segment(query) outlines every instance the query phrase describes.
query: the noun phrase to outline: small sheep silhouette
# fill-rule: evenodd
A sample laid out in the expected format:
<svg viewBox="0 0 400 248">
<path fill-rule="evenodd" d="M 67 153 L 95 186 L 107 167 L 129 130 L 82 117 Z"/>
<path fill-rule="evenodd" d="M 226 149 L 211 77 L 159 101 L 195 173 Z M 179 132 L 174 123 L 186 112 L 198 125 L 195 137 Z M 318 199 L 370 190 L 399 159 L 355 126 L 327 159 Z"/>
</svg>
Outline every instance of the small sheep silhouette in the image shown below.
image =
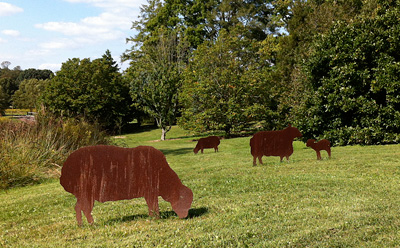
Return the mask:
<svg viewBox="0 0 400 248">
<path fill-rule="evenodd" d="M 210 148 L 214 148 L 215 152 L 219 151 L 218 150 L 218 146 L 220 143 L 220 139 L 216 136 L 208 136 L 210 137 L 201 138 L 199 139 L 197 144 L 193 151 L 196 155 L 200 149 L 202 154 L 203 152 L 203 150 L 206 149 Z"/>
<path fill-rule="evenodd" d="M 321 160 L 321 156 L 320 151 L 323 150 L 327 151 L 330 159 L 331 157 L 331 149 L 329 140 L 323 139 L 318 142 L 317 143 L 315 139 L 308 139 L 306 145 L 308 147 L 310 147 L 316 151 L 317 155 L 317 160 Z"/>
</svg>

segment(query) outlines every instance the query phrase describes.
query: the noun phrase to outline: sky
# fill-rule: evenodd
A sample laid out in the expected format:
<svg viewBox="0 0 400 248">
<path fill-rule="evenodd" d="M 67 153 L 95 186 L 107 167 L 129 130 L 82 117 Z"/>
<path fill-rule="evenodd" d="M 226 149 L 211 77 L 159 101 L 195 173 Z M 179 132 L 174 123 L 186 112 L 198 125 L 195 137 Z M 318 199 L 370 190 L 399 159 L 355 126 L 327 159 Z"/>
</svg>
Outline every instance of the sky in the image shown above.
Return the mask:
<svg viewBox="0 0 400 248">
<path fill-rule="evenodd" d="M 101 57 L 107 49 L 111 51 L 112 56 L 122 70 L 128 68 L 128 62 L 121 63 L 121 55 L 133 45 L 126 43 L 126 39 L 135 35 L 136 31 L 131 29 L 133 21 L 139 20 L 140 8 L 143 4 L 147 4 L 147 0 L 0 0 L 0 62 L 7 61 L 11 62 L 9 69 L 20 66 L 22 70 L 31 68 L 40 69 L 49 69 L 55 72 L 61 68 L 61 64 L 69 59 L 76 58 L 84 59 L 85 58 L 96 59 Z"/>
</svg>

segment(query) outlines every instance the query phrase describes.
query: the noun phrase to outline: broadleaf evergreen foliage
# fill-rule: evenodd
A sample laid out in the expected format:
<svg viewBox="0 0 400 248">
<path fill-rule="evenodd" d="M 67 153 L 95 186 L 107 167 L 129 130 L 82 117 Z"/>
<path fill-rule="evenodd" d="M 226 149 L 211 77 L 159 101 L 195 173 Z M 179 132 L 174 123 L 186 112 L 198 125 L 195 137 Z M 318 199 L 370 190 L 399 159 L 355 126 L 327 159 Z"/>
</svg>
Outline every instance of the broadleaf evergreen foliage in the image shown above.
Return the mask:
<svg viewBox="0 0 400 248">
<path fill-rule="evenodd" d="M 340 145 L 355 144 L 368 144 L 391 143 L 400 141 L 400 101 L 399 97 L 400 91 L 400 7 L 378 7 L 378 15 L 368 18 L 358 18 L 351 23 L 337 22 L 328 33 L 317 40 L 314 46 L 315 50 L 311 55 L 306 67 L 309 83 L 314 93 L 307 98 L 299 114 L 307 116 L 307 118 L 299 119 L 299 125 L 306 137 L 325 137 Z"/>
</svg>

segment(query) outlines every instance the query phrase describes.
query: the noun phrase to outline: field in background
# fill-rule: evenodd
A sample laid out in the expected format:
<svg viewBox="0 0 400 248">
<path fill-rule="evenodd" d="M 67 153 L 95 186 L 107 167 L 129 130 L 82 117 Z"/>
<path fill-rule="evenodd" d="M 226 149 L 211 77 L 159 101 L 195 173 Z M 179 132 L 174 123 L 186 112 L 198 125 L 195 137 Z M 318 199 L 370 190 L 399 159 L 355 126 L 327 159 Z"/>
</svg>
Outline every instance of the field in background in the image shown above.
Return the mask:
<svg viewBox="0 0 400 248">
<path fill-rule="evenodd" d="M 28 109 L 6 109 L 5 114 L 7 116 L 21 116 L 26 115 L 31 111 Z"/>
<path fill-rule="evenodd" d="M 89 226 L 85 218 L 83 227 L 77 227 L 74 210 L 75 197 L 63 190 L 58 181 L 0 192 L 0 247 L 188 247 L 395 247 L 400 245 L 400 193 L 400 145 L 333 147 L 332 159 L 328 160 L 326 153 L 322 152 L 323 160 L 317 162 L 315 152 L 298 141 L 294 142 L 295 151 L 290 162 L 279 163 L 279 157 L 263 157 L 264 165 L 253 167 L 248 137 L 221 140 L 218 154 L 209 148 L 202 154 L 193 155 L 196 137 L 175 127 L 167 135 L 167 141 L 159 142 L 160 130 L 147 130 L 133 134 L 118 136 L 113 140 L 122 146 L 133 147 L 139 145 L 151 145 L 163 151 L 169 163 L 185 185 L 191 188 L 194 194 L 194 200 L 187 219 L 179 219 L 169 204 L 160 198 L 161 219 L 149 218 L 144 198 L 95 204 L 93 212 L 96 224 Z"/>
</svg>

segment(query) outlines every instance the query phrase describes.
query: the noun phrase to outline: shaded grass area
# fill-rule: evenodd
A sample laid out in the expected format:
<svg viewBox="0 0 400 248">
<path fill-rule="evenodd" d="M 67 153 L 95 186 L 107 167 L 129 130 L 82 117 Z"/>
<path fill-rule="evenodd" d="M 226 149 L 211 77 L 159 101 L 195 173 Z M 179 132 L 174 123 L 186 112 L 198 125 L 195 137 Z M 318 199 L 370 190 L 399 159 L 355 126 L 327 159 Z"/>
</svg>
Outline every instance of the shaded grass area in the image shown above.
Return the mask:
<svg viewBox="0 0 400 248">
<path fill-rule="evenodd" d="M 85 222 L 83 227 L 77 227 L 74 211 L 75 197 L 63 190 L 58 181 L 0 192 L 0 247 L 47 247 L 52 246 L 75 247 L 269 247 L 395 247 L 400 245 L 399 221 L 400 209 L 399 191 L 400 167 L 399 159 L 400 145 L 333 147 L 331 160 L 327 159 L 326 153 L 322 153 L 323 161 L 317 161 L 315 152 L 297 140 L 294 144 L 295 150 L 290 162 L 279 163 L 279 157 L 263 157 L 264 165 L 253 167 L 248 137 L 221 140 L 218 154 L 209 148 L 202 154 L 192 154 L 197 138 L 175 127 L 168 135 L 169 141 L 158 142 L 160 130 L 152 130 L 119 137 L 116 142 L 123 146 L 151 145 L 163 151 L 169 163 L 185 185 L 191 188 L 194 194 L 194 200 L 187 219 L 179 219 L 173 211 L 169 203 L 160 199 L 161 219 L 153 219 L 148 216 L 145 200 L 140 198 L 124 201 L 96 203 L 93 212 L 95 224 L 91 226 Z"/>
</svg>

